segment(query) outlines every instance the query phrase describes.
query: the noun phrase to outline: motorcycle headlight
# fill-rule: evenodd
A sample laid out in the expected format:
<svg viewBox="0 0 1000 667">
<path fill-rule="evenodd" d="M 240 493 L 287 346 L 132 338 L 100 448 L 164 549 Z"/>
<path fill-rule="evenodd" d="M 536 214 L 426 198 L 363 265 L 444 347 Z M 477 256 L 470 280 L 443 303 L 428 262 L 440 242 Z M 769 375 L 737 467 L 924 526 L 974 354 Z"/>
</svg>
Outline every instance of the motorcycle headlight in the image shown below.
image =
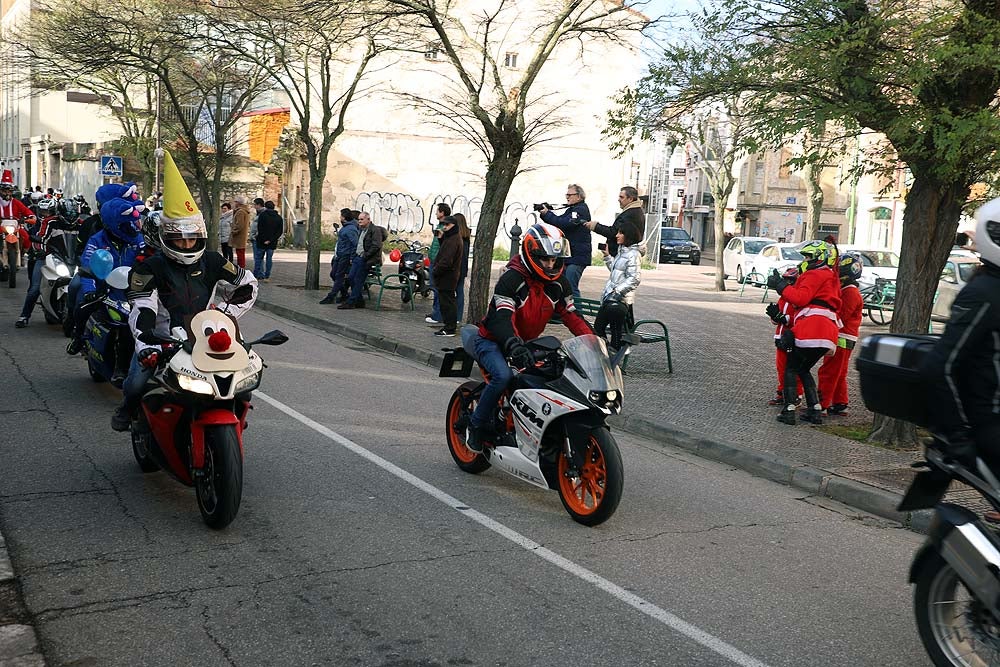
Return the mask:
<svg viewBox="0 0 1000 667">
<path fill-rule="evenodd" d="M 14 234 L 17 228 L 12 225 L 6 225 L 2 227 L 4 228 L 3 229 L 6 234 Z"/>
<path fill-rule="evenodd" d="M 214 389 L 211 384 L 204 380 L 193 378 L 184 374 L 178 373 L 176 375 L 179 387 L 184 391 L 188 391 L 193 393 L 210 395 L 214 393 Z"/>
<path fill-rule="evenodd" d="M 55 269 L 58 277 L 70 277 L 70 272 L 68 267 L 64 264 L 58 264 Z"/>
<path fill-rule="evenodd" d="M 258 372 L 253 375 L 246 377 L 237 384 L 234 394 L 238 394 L 255 389 L 259 386 L 262 373 Z"/>
<path fill-rule="evenodd" d="M 601 391 L 591 391 L 588 397 L 591 402 L 602 408 L 614 408 L 621 398 L 621 394 L 618 390 L 612 389 L 613 390 Z"/>
</svg>

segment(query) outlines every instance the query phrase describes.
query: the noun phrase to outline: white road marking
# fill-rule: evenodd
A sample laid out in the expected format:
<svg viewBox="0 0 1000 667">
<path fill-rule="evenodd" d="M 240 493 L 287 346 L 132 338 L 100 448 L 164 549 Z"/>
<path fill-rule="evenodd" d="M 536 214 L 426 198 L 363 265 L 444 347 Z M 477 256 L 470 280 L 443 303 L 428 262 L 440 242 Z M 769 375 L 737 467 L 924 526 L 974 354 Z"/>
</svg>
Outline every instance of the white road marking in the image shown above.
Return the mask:
<svg viewBox="0 0 1000 667">
<path fill-rule="evenodd" d="M 253 396 L 262 400 L 306 426 L 424 492 L 479 524 L 576 577 L 608 593 L 617 599 L 742 667 L 768 667 L 766 664 L 744 653 L 735 647 L 591 571 L 550 550 L 470 507 L 461 501 L 288 406 L 257 390 Z"/>
<path fill-rule="evenodd" d="M 355 369 L 344 369 L 312 366 L 294 363 L 268 360 L 268 366 L 286 368 L 310 372 L 358 377 L 359 372 Z M 458 383 L 455 379 L 423 378 L 407 378 L 407 384 L 424 384 L 439 387 L 448 387 L 451 392 Z M 375 373 L 365 371 L 364 376 L 366 380 L 376 380 L 399 383 L 399 374 Z"/>
</svg>

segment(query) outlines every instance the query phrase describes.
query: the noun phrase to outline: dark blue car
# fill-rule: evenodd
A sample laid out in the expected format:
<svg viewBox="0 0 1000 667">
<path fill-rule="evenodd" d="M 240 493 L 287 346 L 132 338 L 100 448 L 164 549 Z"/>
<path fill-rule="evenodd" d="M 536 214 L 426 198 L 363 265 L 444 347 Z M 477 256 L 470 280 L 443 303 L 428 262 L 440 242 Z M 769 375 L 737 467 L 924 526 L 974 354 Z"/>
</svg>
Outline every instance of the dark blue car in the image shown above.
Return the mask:
<svg viewBox="0 0 1000 667">
<path fill-rule="evenodd" d="M 700 265 L 701 250 L 698 244 L 693 241 L 688 232 L 679 227 L 662 227 L 661 232 L 659 258 L 659 263 L 679 263 L 688 262 L 692 265 Z"/>
</svg>

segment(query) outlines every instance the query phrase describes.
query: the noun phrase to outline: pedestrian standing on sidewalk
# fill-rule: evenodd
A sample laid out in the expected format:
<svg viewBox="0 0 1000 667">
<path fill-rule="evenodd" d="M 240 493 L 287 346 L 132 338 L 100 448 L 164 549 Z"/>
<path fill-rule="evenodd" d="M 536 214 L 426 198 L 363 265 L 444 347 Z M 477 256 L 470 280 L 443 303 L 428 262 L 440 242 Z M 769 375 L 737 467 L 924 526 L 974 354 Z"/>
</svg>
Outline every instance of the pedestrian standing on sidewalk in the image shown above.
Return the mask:
<svg viewBox="0 0 1000 667">
<path fill-rule="evenodd" d="M 833 356 L 827 356 L 817 373 L 820 398 L 822 406 L 828 416 L 846 416 L 849 400 L 847 377 L 850 356 L 857 342 L 863 314 L 863 302 L 857 282 L 862 272 L 862 259 L 859 253 L 848 251 L 840 258 L 841 303 L 838 313 L 840 329 L 836 352 Z"/>
<path fill-rule="evenodd" d="M 230 243 L 236 258 L 236 262 L 239 267 L 245 269 L 246 265 L 246 250 L 250 229 L 250 221 L 251 215 L 246 203 L 246 198 L 242 196 L 237 196 L 234 201 L 235 205 L 232 224 L 232 230 L 230 238 Z"/>
<path fill-rule="evenodd" d="M 438 221 L 438 225 L 434 232 L 434 236 L 428 252 L 428 257 L 431 264 L 428 275 L 431 289 L 433 294 L 433 301 L 432 312 L 425 317 L 425 322 L 429 324 L 442 324 L 442 315 L 440 309 L 438 293 L 434 283 L 433 272 L 433 265 L 439 248 L 440 240 L 438 233 L 441 228 L 441 221 L 452 213 L 451 207 L 445 203 L 437 203 L 435 215 Z"/>
<path fill-rule="evenodd" d="M 637 230 L 639 237 L 643 238 L 645 227 L 645 216 L 638 198 L 638 191 L 633 186 L 625 186 L 620 189 L 618 200 L 621 211 L 616 217 L 611 226 L 604 225 L 593 221 L 585 223 L 588 228 L 598 234 L 608 239 L 608 251 L 611 256 L 616 256 L 618 249 L 618 245 L 615 239 L 618 231 L 625 226 L 630 226 Z"/>
<path fill-rule="evenodd" d="M 579 284 L 584 271 L 592 262 L 592 237 L 590 229 L 584 224 L 591 220 L 591 213 L 585 201 L 585 192 L 578 184 L 567 185 L 566 196 L 567 206 L 564 212 L 558 215 L 544 204 L 540 216 L 543 221 L 557 227 L 562 230 L 571 247 L 571 257 L 566 261 L 564 274 L 571 285 L 574 298 L 580 299 Z"/>
<path fill-rule="evenodd" d="M 440 244 L 433 270 L 434 281 L 437 286 L 443 326 L 444 327 L 433 334 L 440 337 L 451 337 L 455 335 L 457 324 L 457 297 L 456 290 L 460 277 L 462 265 L 463 247 L 459 226 L 453 216 L 446 216 L 442 221 L 442 230 Z"/>
<path fill-rule="evenodd" d="M 265 210 L 265 201 L 259 197 L 253 200 L 253 206 L 254 210 L 252 216 L 249 229 L 249 242 L 252 249 L 255 267 L 263 265 L 263 252 L 261 247 L 257 242 L 259 218 L 261 213 Z"/>
<path fill-rule="evenodd" d="M 463 322 L 465 299 L 465 284 L 470 268 L 469 263 L 471 248 L 471 230 L 468 225 L 465 216 L 460 213 L 455 213 L 453 216 L 457 222 L 459 230 L 459 234 L 462 239 L 463 248 L 462 265 L 458 283 L 456 290 L 457 298 L 457 322 Z"/>
<path fill-rule="evenodd" d="M 821 407 L 815 381 L 810 373 L 812 368 L 824 355 L 836 352 L 838 335 L 837 311 L 841 303 L 839 278 L 830 265 L 836 260 L 835 249 L 824 241 L 815 240 L 798 249 L 805 259 L 800 265 L 800 275 L 794 284 L 790 284 L 774 270 L 768 278 L 768 287 L 774 289 L 798 310 L 793 317 L 791 329 L 795 339 L 794 345 L 788 355 L 784 387 L 785 406 L 778 416 L 778 421 L 792 425 L 796 423 L 796 378 L 801 380 L 808 408 L 802 419 L 815 424 L 822 424 Z"/>
<path fill-rule="evenodd" d="M 255 254 L 254 275 L 260 280 L 267 282 L 269 281 L 273 263 L 273 253 L 284 230 L 284 221 L 276 210 L 274 201 L 266 201 L 263 210 L 259 212 L 257 219 L 257 234 Z"/>
<path fill-rule="evenodd" d="M 323 304 L 342 303 L 347 299 L 349 287 L 347 277 L 351 267 L 352 258 L 357 248 L 357 244 L 360 231 L 356 222 L 357 218 L 352 210 L 345 208 L 340 210 L 340 228 L 337 234 L 337 241 L 334 255 L 331 261 L 331 272 L 332 286 L 329 292 L 319 303 Z"/>
<path fill-rule="evenodd" d="M 635 291 L 641 280 L 641 258 L 639 246 L 643 236 L 632 226 L 627 225 L 617 231 L 616 238 L 618 253 L 613 258 L 606 248 L 602 249 L 605 264 L 611 273 L 602 294 L 602 302 L 594 323 L 594 331 L 599 336 L 605 339 L 608 324 L 611 328 L 610 352 L 614 354 L 621 346 L 622 335 L 627 327 L 633 322 L 632 309 Z"/>
<path fill-rule="evenodd" d="M 226 202 L 222 204 L 219 225 L 220 253 L 229 261 L 233 262 L 233 251 L 230 242 L 232 230 L 232 225 L 234 214 L 231 203 Z"/>
</svg>

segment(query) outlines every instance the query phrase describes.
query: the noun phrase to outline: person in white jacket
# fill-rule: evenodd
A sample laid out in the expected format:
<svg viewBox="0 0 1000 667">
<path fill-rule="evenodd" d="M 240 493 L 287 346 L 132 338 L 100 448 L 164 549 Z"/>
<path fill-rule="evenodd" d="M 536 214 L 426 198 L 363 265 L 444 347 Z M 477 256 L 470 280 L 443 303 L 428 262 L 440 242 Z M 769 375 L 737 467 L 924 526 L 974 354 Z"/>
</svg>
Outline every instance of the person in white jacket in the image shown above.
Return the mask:
<svg viewBox="0 0 1000 667">
<path fill-rule="evenodd" d="M 641 251 L 640 244 L 642 240 L 639 230 L 630 225 L 624 225 L 617 231 L 616 240 L 619 248 L 617 255 L 612 256 L 606 248 L 602 249 L 605 263 L 611 274 L 602 294 L 602 303 L 594 323 L 595 334 L 606 339 L 607 327 L 611 327 L 610 349 L 616 350 L 621 347 L 621 338 L 628 324 L 633 321 L 632 310 L 635 291 L 641 281 Z"/>
</svg>

